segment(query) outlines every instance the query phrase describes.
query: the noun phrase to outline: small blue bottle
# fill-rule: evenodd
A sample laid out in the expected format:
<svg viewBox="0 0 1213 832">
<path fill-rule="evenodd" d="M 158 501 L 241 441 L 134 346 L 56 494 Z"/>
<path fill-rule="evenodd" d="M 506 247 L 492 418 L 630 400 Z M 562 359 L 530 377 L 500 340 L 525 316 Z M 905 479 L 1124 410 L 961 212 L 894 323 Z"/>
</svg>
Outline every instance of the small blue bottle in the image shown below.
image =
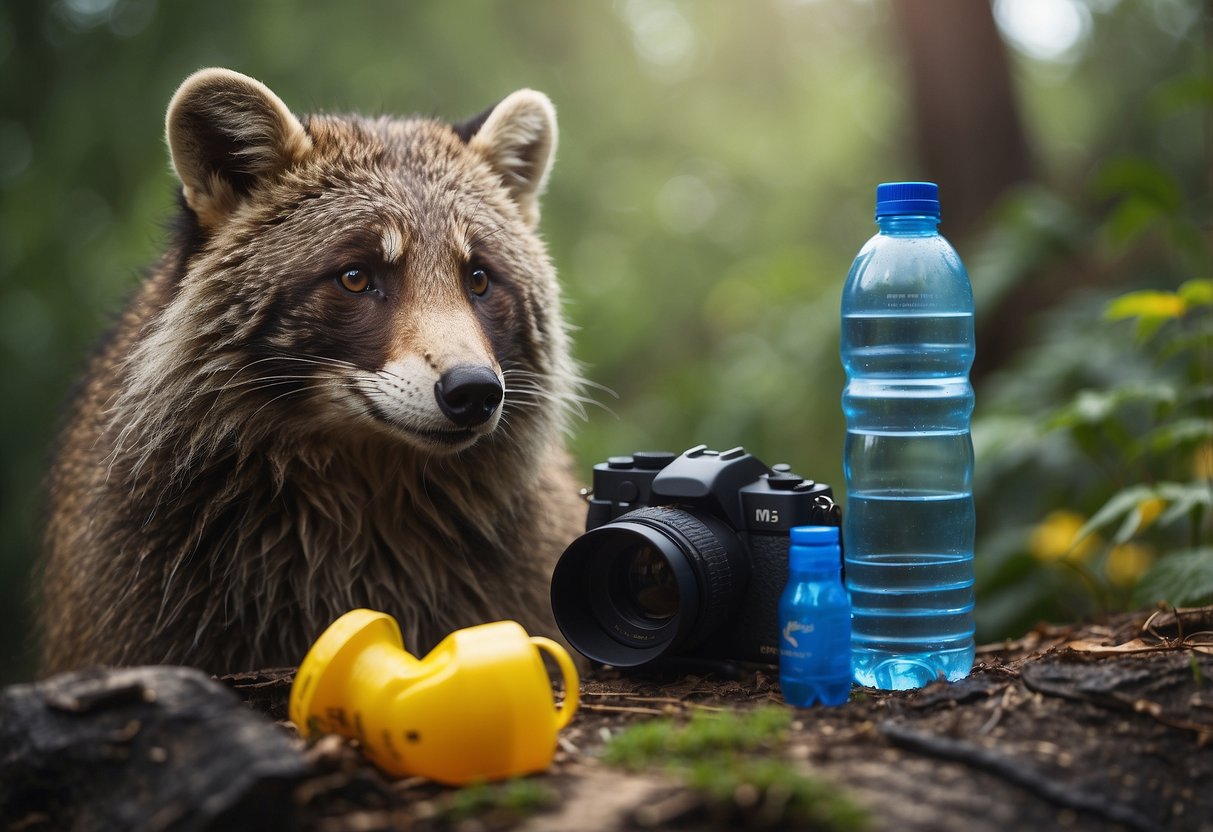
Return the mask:
<svg viewBox="0 0 1213 832">
<path fill-rule="evenodd" d="M 842 400 L 847 426 L 844 460 L 847 500 L 844 524 L 847 586 L 853 607 L 853 664 L 857 683 L 884 689 L 918 688 L 941 678 L 954 681 L 969 675 L 974 658 L 973 569 L 975 518 L 972 485 L 974 458 L 969 426 L 975 398 L 968 374 L 974 358 L 974 304 L 968 275 L 955 249 L 939 234 L 940 210 L 937 185 L 921 181 L 879 184 L 876 193 L 876 219 L 880 230 L 858 252 L 846 281 L 841 304 L 841 357 L 847 380 Z"/>
<path fill-rule="evenodd" d="M 847 700 L 852 683 L 851 654 L 851 608 L 841 577 L 842 559 L 838 527 L 829 526 L 800 526 L 792 528 L 789 555 L 789 577 L 779 603 L 780 683 L 784 701 L 796 707 L 807 707 L 819 702 L 828 706 L 838 706 Z"/>
</svg>

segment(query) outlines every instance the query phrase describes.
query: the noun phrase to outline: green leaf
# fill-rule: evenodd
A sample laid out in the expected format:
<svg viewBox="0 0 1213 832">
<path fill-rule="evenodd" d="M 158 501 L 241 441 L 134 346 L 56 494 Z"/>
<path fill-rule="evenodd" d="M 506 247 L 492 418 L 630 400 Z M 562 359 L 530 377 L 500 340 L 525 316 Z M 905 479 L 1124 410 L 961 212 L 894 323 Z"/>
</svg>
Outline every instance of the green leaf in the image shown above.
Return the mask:
<svg viewBox="0 0 1213 832">
<path fill-rule="evenodd" d="M 1196 352 L 1213 349 L 1213 319 L 1209 322 L 1195 327 L 1187 326 L 1183 328 L 1177 328 L 1172 336 L 1168 338 L 1158 349 L 1159 358 L 1164 361 L 1186 353 Z"/>
<path fill-rule="evenodd" d="M 1172 250 L 1172 256 L 1181 274 L 1195 274 L 1208 273 L 1213 267 L 1213 253 L 1210 249 L 1206 227 L 1185 217 L 1177 217 L 1168 220 L 1163 229 L 1165 239 L 1162 244 Z"/>
<path fill-rule="evenodd" d="M 1165 219 L 1166 214 L 1155 201 L 1132 196 L 1123 200 L 1113 209 L 1104 226 L 1104 231 L 1114 250 L 1126 248 L 1153 228 L 1161 219 Z"/>
<path fill-rule="evenodd" d="M 1144 501 L 1158 496 L 1154 487 L 1146 485 L 1134 485 L 1120 491 L 1113 495 L 1084 525 L 1076 535 L 1072 545 L 1076 545 L 1096 531 L 1109 526 L 1123 517 L 1137 510 L 1138 506 Z"/>
<path fill-rule="evenodd" d="M 1143 576 L 1134 593 L 1134 602 L 1145 607 L 1161 601 L 1176 606 L 1191 606 L 1213 603 L 1213 547 L 1207 546 L 1171 553 L 1161 559 Z"/>
<path fill-rule="evenodd" d="M 1213 79 L 1204 74 L 1193 74 L 1175 78 L 1160 84 L 1152 96 L 1151 104 L 1159 117 L 1190 108 L 1203 108 L 1213 105 Z"/>
<path fill-rule="evenodd" d="M 1193 417 L 1178 420 L 1155 428 L 1147 435 L 1143 444 L 1154 454 L 1163 454 L 1213 437 L 1213 420 Z"/>
<path fill-rule="evenodd" d="M 1179 404 L 1186 405 L 1199 404 L 1205 402 L 1213 401 L 1213 385 L 1190 385 L 1183 390 L 1184 395 Z"/>
<path fill-rule="evenodd" d="M 1192 279 L 1181 284 L 1178 290 L 1178 294 L 1188 307 L 1208 305 L 1213 305 L 1213 279 Z"/>
<path fill-rule="evenodd" d="M 1129 318 L 1155 318 L 1164 319 L 1180 317 L 1186 312 L 1187 306 L 1185 299 L 1176 293 L 1159 291 L 1144 290 L 1125 294 L 1113 300 L 1108 306 L 1105 312 L 1105 318 L 1112 320 L 1119 320 Z"/>
<path fill-rule="evenodd" d="M 1117 530 L 1111 541 L 1113 545 L 1120 545 L 1129 542 L 1141 528 L 1143 516 L 1139 503 L 1126 514 L 1120 526 Z"/>
<path fill-rule="evenodd" d="M 1045 424 L 1047 429 L 1069 428 L 1085 424 L 1099 424 L 1105 422 L 1123 406 L 1130 403 L 1140 402 L 1173 405 L 1179 396 L 1174 384 L 1163 382 L 1144 383 L 1136 382 L 1105 390 L 1080 390 L 1070 403 L 1056 412 Z"/>
<path fill-rule="evenodd" d="M 1168 503 L 1168 507 L 1158 519 L 1158 525 L 1165 526 L 1178 519 L 1187 516 L 1195 506 L 1213 507 L 1213 492 L 1206 481 L 1197 480 L 1187 483 L 1159 483 L 1156 487 L 1156 496 Z"/>
<path fill-rule="evenodd" d="M 1121 158 L 1108 163 L 1099 173 L 1094 181 L 1097 195 L 1107 198 L 1121 196 L 1150 203 L 1166 211 L 1176 211 L 1182 204 L 1182 193 L 1176 179 L 1160 166 L 1143 158 Z"/>
<path fill-rule="evenodd" d="M 1135 334 L 1138 341 L 1142 343 L 1149 341 L 1157 332 L 1169 318 L 1163 317 L 1155 317 L 1143 316 L 1136 321 Z"/>
<path fill-rule="evenodd" d="M 1188 514 L 1196 505 L 1213 506 L 1213 493 L 1206 482 L 1194 481 L 1189 483 L 1163 482 L 1152 485 L 1139 484 L 1125 488 L 1113 495 L 1084 525 L 1075 536 L 1074 546 L 1093 533 L 1110 526 L 1118 521 L 1123 521 L 1112 541 L 1122 543 L 1130 539 L 1141 526 L 1140 505 L 1147 500 L 1154 499 L 1162 500 L 1168 507 L 1157 519 L 1157 526 L 1165 526 Z"/>
</svg>

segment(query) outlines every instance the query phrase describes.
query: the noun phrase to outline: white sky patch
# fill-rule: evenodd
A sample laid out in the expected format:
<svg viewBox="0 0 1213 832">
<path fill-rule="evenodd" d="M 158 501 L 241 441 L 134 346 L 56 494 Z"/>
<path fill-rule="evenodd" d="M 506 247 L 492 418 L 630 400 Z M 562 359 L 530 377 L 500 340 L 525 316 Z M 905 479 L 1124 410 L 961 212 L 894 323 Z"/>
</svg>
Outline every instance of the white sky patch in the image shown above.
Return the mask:
<svg viewBox="0 0 1213 832">
<path fill-rule="evenodd" d="M 1048 62 L 1070 63 L 1078 58 L 1091 32 L 1091 14 L 1086 5 L 1076 0 L 995 0 L 994 15 L 999 29 L 1009 44 L 1029 57 Z"/>
</svg>

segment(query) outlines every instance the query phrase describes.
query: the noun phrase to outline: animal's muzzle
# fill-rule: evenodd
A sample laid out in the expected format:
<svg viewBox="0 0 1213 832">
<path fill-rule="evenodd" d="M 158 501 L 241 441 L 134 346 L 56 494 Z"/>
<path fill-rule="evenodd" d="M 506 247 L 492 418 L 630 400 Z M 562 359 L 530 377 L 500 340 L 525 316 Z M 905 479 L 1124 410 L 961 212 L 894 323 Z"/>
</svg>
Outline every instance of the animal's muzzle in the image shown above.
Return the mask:
<svg viewBox="0 0 1213 832">
<path fill-rule="evenodd" d="M 442 375 L 435 385 L 435 398 L 443 414 L 455 424 L 464 428 L 470 428 L 484 423 L 493 416 L 504 395 L 504 389 L 495 372 L 490 367 L 479 365 L 457 365 Z"/>
</svg>

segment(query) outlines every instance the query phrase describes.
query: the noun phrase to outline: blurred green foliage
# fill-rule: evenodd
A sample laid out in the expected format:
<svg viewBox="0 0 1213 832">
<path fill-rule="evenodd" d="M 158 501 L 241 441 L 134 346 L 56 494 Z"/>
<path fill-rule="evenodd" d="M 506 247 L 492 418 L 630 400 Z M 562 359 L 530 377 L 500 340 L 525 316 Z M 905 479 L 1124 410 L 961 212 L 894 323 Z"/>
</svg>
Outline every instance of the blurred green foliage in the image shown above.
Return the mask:
<svg viewBox="0 0 1213 832">
<path fill-rule="evenodd" d="M 164 107 L 180 80 L 202 65 L 226 65 L 262 79 L 296 111 L 420 112 L 454 119 L 474 114 L 519 86 L 544 90 L 557 104 L 562 132 L 557 164 L 544 205 L 543 229 L 564 282 L 578 355 L 589 378 L 616 391 L 578 427 L 572 444 L 582 466 L 633 448 L 745 445 L 769 462 L 788 461 L 803 473 L 841 486 L 841 371 L 837 358 L 837 295 L 853 254 L 871 233 L 872 186 L 878 181 L 925 175 L 912 149 L 913 116 L 885 0 L 704 0 L 361 2 L 166 3 L 155 0 L 18 0 L 0 6 L 0 454 L 0 681 L 30 676 L 33 565 L 44 477 L 63 403 L 93 344 L 160 248 L 175 192 L 162 137 Z M 1173 291 L 1185 280 L 1209 276 L 1154 265 L 1201 239 L 1154 233 L 1158 207 L 1207 217 L 1207 74 L 1200 76 L 1202 5 L 1194 0 L 1056 0 L 1078 23 L 1069 42 L 1043 58 L 1014 38 L 1017 88 L 1039 171 L 1039 183 L 1010 198 L 982 236 L 956 242 L 969 264 L 979 304 L 978 327 L 1024 327 L 1037 345 L 978 389 L 979 603 L 985 639 L 1013 631 L 1038 615 L 1061 616 L 1088 608 L 1088 599 L 1023 552 L 1030 531 L 1072 494 L 1091 495 L 1095 512 L 1102 474 L 1052 432 L 1010 418 L 1046 419 L 1074 393 L 1152 377 L 1154 364 L 1098 313 L 1110 295 L 1137 288 Z M 1026 282 L 1061 279 L 1073 262 L 1112 277 L 1045 309 L 1010 319 L 999 309 Z M 1140 161 L 1167 171 L 1167 182 L 1146 176 L 1132 199 L 1118 196 Z M 1010 589 L 1037 582 L 1050 591 L 1019 597 Z M 1008 24 L 1015 0 L 997 0 L 1000 23 Z"/>
<path fill-rule="evenodd" d="M 1109 288 L 1079 294 L 1047 316 L 1054 326 L 986 387 L 985 406 L 973 429 L 979 442 L 978 491 L 985 506 L 1011 506 L 1017 515 L 988 522 L 978 566 L 984 593 L 977 612 L 985 631 L 1014 632 L 1037 618 L 1069 618 L 1162 602 L 1184 606 L 1213 602 L 1213 254 L 1208 243 L 1210 198 L 1203 186 L 1186 189 L 1175 172 L 1144 158 L 1125 156 L 1106 161 L 1091 180 L 1091 196 L 1103 202 L 1102 211 L 1071 204 L 1068 244 L 1055 250 L 1061 255 L 1034 267 L 1054 274 L 1082 259 L 1102 263 L 1099 273 L 1117 275 L 1130 285 L 1150 285 L 1109 298 Z M 1213 85 L 1193 101 L 1197 112 L 1213 108 Z"/>
</svg>

